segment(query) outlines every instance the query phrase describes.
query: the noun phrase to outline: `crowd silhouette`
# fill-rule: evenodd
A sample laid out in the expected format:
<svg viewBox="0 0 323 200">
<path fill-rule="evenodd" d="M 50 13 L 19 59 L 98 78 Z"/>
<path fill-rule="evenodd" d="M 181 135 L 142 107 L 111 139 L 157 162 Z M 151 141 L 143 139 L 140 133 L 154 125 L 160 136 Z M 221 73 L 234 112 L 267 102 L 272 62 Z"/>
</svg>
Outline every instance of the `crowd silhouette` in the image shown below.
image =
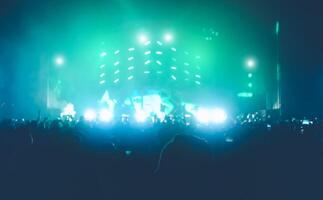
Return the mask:
<svg viewBox="0 0 323 200">
<path fill-rule="evenodd" d="M 217 130 L 205 127 L 189 126 L 179 123 L 161 123 L 146 127 L 138 127 L 127 124 L 115 124 L 111 126 L 102 126 L 81 121 L 47 120 L 30 121 L 18 120 L 3 120 L 0 124 L 0 199 L 136 199 L 275 199 L 322 199 L 323 162 L 322 158 L 323 152 L 323 123 L 318 121 L 308 124 L 295 120 L 270 123 L 264 121 L 237 123 L 226 129 Z"/>
</svg>

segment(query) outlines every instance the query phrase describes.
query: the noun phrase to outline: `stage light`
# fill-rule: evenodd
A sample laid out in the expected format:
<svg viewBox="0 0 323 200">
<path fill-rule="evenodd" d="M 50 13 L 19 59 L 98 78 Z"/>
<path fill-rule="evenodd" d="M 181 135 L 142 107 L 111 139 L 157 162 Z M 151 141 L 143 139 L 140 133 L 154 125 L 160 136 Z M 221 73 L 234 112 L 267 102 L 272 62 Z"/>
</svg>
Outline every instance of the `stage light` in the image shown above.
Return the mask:
<svg viewBox="0 0 323 200">
<path fill-rule="evenodd" d="M 60 66 L 64 64 L 65 62 L 65 60 L 63 56 L 56 56 L 55 60 L 55 64 L 58 66 Z"/>
<path fill-rule="evenodd" d="M 113 117 L 113 115 L 112 111 L 111 111 L 107 109 L 102 109 L 99 114 L 99 120 L 103 122 L 108 122 L 112 121 Z"/>
<path fill-rule="evenodd" d="M 148 37 L 144 34 L 139 35 L 139 39 L 138 37 L 140 43 L 144 44 L 148 42 Z"/>
<path fill-rule="evenodd" d="M 252 83 L 248 83 L 248 87 L 251 88 L 253 87 L 253 84 Z"/>
<path fill-rule="evenodd" d="M 218 108 L 214 109 L 213 109 L 210 114 L 210 115 L 212 122 L 217 123 L 215 124 L 220 124 L 225 122 L 227 120 L 227 116 L 226 112 L 222 109 Z"/>
<path fill-rule="evenodd" d="M 116 66 L 120 64 L 120 61 L 116 61 L 116 63 L 115 61 L 113 65 Z"/>
<path fill-rule="evenodd" d="M 166 33 L 164 36 L 164 38 L 165 42 L 169 42 L 173 41 L 173 35 L 169 33 Z"/>
<path fill-rule="evenodd" d="M 253 93 L 245 92 L 240 92 L 242 93 L 238 93 L 237 96 L 240 97 L 245 98 L 249 98 L 253 97 Z"/>
<path fill-rule="evenodd" d="M 248 78 L 252 78 L 253 76 L 252 72 L 251 74 L 250 72 L 248 75 Z"/>
<path fill-rule="evenodd" d="M 129 61 L 135 60 L 134 59 L 133 55 L 132 57 L 129 57 L 128 60 Z"/>
<path fill-rule="evenodd" d="M 199 109 L 198 110 L 195 116 L 198 121 L 199 122 L 205 124 L 209 123 L 210 119 L 210 114 L 208 110 L 208 109 L 201 108 Z"/>
<path fill-rule="evenodd" d="M 101 78 L 105 76 L 105 73 L 101 73 L 100 76 Z"/>
<path fill-rule="evenodd" d="M 251 58 L 249 58 L 248 60 L 247 58 L 246 65 L 249 69 L 250 69 L 254 68 L 256 64 L 255 60 Z"/>
<path fill-rule="evenodd" d="M 137 122 L 142 123 L 146 121 L 148 117 L 146 113 L 142 110 L 137 110 L 135 114 L 135 118 Z"/>
<path fill-rule="evenodd" d="M 101 52 L 100 55 L 100 57 L 104 57 L 108 54 L 105 52 Z"/>
<path fill-rule="evenodd" d="M 155 42 L 160 46 L 164 45 L 163 44 L 163 43 L 159 41 Z"/>
<path fill-rule="evenodd" d="M 151 54 L 151 51 L 148 51 L 144 52 L 145 55 L 147 55 Z"/>
<path fill-rule="evenodd" d="M 91 109 L 87 109 L 84 113 L 84 119 L 87 121 L 94 121 L 96 118 L 96 112 L 95 111 Z"/>
<path fill-rule="evenodd" d="M 68 116 L 75 117 L 76 113 L 76 111 L 74 109 L 74 105 L 70 103 L 68 103 L 63 109 L 63 110 L 60 115 L 61 117 Z"/>
</svg>

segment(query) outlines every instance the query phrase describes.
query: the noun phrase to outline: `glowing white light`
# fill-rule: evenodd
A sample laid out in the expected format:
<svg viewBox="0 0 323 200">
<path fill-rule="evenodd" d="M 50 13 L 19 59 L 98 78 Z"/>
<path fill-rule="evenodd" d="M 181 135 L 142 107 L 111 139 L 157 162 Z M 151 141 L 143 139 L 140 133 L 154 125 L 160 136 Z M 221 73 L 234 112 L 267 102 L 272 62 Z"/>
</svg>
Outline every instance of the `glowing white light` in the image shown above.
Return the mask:
<svg viewBox="0 0 323 200">
<path fill-rule="evenodd" d="M 169 33 L 167 33 L 166 35 L 165 33 L 164 40 L 167 42 L 171 42 L 173 39 L 173 35 Z"/>
<path fill-rule="evenodd" d="M 116 66 L 120 64 L 120 61 L 116 61 L 114 64 L 114 66 Z"/>
<path fill-rule="evenodd" d="M 105 52 L 101 52 L 100 55 L 102 57 L 104 57 L 108 54 Z"/>
<path fill-rule="evenodd" d="M 76 111 L 74 109 L 74 105 L 70 103 L 68 103 L 63 109 L 63 110 L 60 115 L 61 117 L 68 116 L 74 117 L 76 115 Z"/>
<path fill-rule="evenodd" d="M 112 121 L 113 117 L 113 115 L 112 111 L 111 111 L 108 109 L 102 109 L 99 114 L 99 120 L 103 122 L 108 122 Z"/>
<path fill-rule="evenodd" d="M 102 85 L 103 84 L 107 81 L 104 80 L 102 80 L 98 83 Z"/>
<path fill-rule="evenodd" d="M 225 123 L 227 119 L 227 114 L 223 109 L 219 108 L 212 109 L 212 110 L 204 108 L 200 108 L 195 114 L 196 119 L 201 123 L 206 124 L 210 123 L 219 124 Z"/>
<path fill-rule="evenodd" d="M 65 62 L 64 57 L 62 56 L 57 56 L 55 59 L 55 64 L 58 66 L 60 66 L 64 64 Z"/>
<path fill-rule="evenodd" d="M 210 114 L 212 115 L 210 116 L 213 123 L 219 124 L 224 123 L 227 119 L 227 114 L 223 109 L 217 108 L 215 109 L 213 109 Z"/>
<path fill-rule="evenodd" d="M 149 46 L 147 45 L 151 44 L 151 41 L 148 41 L 144 43 L 145 46 Z"/>
<path fill-rule="evenodd" d="M 144 44 L 148 41 L 148 37 L 146 35 L 142 34 L 141 34 L 138 39 L 139 39 L 139 42 L 143 44 Z"/>
<path fill-rule="evenodd" d="M 201 108 L 199 109 L 198 110 L 195 116 L 197 120 L 201 123 L 205 124 L 209 123 L 210 119 L 210 114 L 208 110 L 209 109 Z"/>
<path fill-rule="evenodd" d="M 155 42 L 160 46 L 162 46 L 164 44 L 160 41 Z"/>
<path fill-rule="evenodd" d="M 255 67 L 256 63 L 254 59 L 250 58 L 248 60 L 247 58 L 246 65 L 249 69 L 250 67 L 250 69 Z"/>
<path fill-rule="evenodd" d="M 151 51 L 147 51 L 143 54 L 147 55 L 151 54 Z"/>
<path fill-rule="evenodd" d="M 159 65 L 162 65 L 162 62 L 158 60 L 155 62 Z"/>
<path fill-rule="evenodd" d="M 87 121 L 94 121 L 96 118 L 96 112 L 95 111 L 91 109 L 87 109 L 84 113 L 84 119 Z"/>
<path fill-rule="evenodd" d="M 105 73 L 101 73 L 100 76 L 101 78 L 105 76 Z"/>
<path fill-rule="evenodd" d="M 135 58 L 133 57 L 129 57 L 128 60 L 129 61 L 133 60 Z"/>
<path fill-rule="evenodd" d="M 135 118 L 137 122 L 142 123 L 146 121 L 148 117 L 148 115 L 142 110 L 137 110 L 135 114 Z"/>
</svg>

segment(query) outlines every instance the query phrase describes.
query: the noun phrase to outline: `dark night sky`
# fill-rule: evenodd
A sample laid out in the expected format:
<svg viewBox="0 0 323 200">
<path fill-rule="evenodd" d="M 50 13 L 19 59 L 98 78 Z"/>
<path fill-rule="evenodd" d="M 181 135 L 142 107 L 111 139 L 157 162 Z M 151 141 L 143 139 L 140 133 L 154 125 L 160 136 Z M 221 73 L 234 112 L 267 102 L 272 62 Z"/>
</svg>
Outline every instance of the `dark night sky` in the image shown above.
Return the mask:
<svg viewBox="0 0 323 200">
<path fill-rule="evenodd" d="M 73 16 L 84 12 L 84 19 L 91 19 L 84 22 L 84 27 L 96 28 L 102 31 L 109 31 L 109 28 L 102 28 L 109 24 L 110 26 L 130 23 L 128 18 L 139 20 L 143 18 L 148 21 L 161 20 L 170 21 L 174 20 L 179 24 L 189 24 L 189 20 L 194 24 L 202 23 L 206 26 L 214 27 L 218 24 L 223 27 L 233 26 L 244 31 L 246 36 L 249 29 L 251 37 L 257 37 L 259 42 L 267 39 L 261 39 L 262 33 L 270 30 L 277 19 L 281 20 L 281 31 L 280 54 L 283 71 L 283 101 L 284 111 L 290 115 L 322 115 L 323 101 L 323 17 L 322 6 L 318 0 L 302 1 L 298 2 L 285 0 L 279 1 L 235 0 L 223 1 L 209 0 L 191 1 L 177 0 L 173 1 L 115 0 L 111 1 L 105 0 L 96 1 L 46 0 L 1 0 L 0 7 L 0 102 L 10 102 L 17 103 L 17 99 L 21 100 L 21 96 L 34 94 L 33 92 L 25 91 L 17 86 L 22 76 L 16 76 L 17 71 L 20 70 L 21 60 L 14 56 L 25 50 L 30 65 L 29 70 L 24 69 L 26 73 L 26 83 L 37 77 L 39 68 L 31 68 L 39 62 L 41 55 L 49 53 L 57 49 L 64 49 L 64 41 L 68 40 L 72 43 L 78 43 L 71 35 L 65 35 L 63 30 L 73 21 Z M 48 39 L 33 41 L 30 36 L 38 27 L 44 27 L 37 34 L 48 34 Z M 80 38 L 93 35 L 95 32 L 88 31 L 79 35 Z M 256 23 L 257 28 L 252 29 L 251 23 Z M 41 41 L 50 41 L 45 46 Z M 34 86 L 29 86 L 27 90 L 32 90 Z M 97 19 L 93 26 L 92 23 L 93 19 Z M 56 39 L 50 37 L 57 35 Z M 57 29 L 61 23 L 61 29 Z M 60 39 L 66 36 L 66 40 Z M 226 24 L 232 22 L 236 24 Z M 248 28 L 244 29 L 245 24 Z"/>
</svg>

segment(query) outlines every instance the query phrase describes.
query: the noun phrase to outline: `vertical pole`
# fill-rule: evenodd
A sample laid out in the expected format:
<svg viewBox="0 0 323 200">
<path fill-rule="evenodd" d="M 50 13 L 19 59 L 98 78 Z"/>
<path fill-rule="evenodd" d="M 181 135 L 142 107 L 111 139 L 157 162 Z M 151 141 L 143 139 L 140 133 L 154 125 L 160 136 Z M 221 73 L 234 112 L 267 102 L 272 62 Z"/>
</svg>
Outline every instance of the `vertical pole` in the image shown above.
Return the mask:
<svg viewBox="0 0 323 200">
<path fill-rule="evenodd" d="M 279 113 L 280 118 L 282 114 L 281 103 L 281 71 L 280 60 L 279 53 L 280 55 L 279 42 L 280 27 L 280 23 L 278 20 L 276 23 L 276 90 L 277 88 L 276 95 L 276 101 L 274 107 L 275 110 L 276 108 L 279 112 Z"/>
</svg>

